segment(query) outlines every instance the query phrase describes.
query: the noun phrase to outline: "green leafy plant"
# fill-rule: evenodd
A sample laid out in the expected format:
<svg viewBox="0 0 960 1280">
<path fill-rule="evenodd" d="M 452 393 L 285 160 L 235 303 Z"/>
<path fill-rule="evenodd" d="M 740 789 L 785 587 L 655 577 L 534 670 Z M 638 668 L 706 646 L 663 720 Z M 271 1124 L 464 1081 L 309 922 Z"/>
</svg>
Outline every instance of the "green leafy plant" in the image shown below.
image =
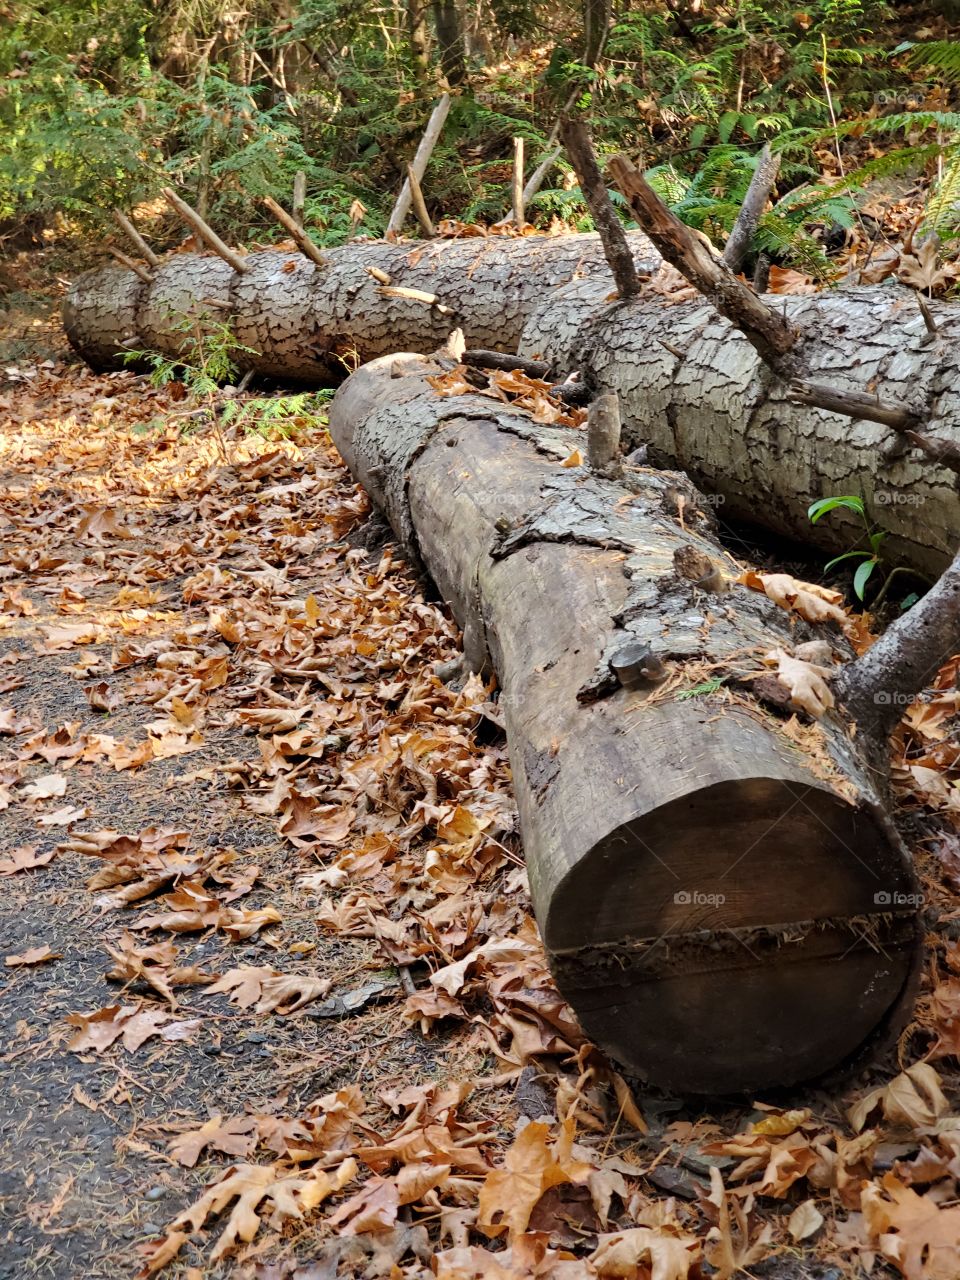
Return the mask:
<svg viewBox="0 0 960 1280">
<path fill-rule="evenodd" d="M 317 426 L 321 420 L 322 408 L 334 395 L 332 388 L 280 396 L 229 401 L 222 410 L 221 420 L 225 426 L 234 423 L 245 432 L 271 438 L 289 438 L 302 429 Z"/>
<path fill-rule="evenodd" d="M 697 685 L 679 692 L 676 696 L 677 701 L 701 697 L 717 692 L 725 683 L 726 677 L 713 677 Z"/>
<path fill-rule="evenodd" d="M 179 378 L 196 399 L 210 399 L 221 385 L 234 379 L 239 371 L 238 357 L 257 353 L 237 340 L 228 323 L 212 319 L 206 312 L 192 317 L 185 317 L 170 325 L 174 333 L 182 333 L 181 356 L 173 357 L 145 349 L 129 350 L 124 358 L 128 364 L 145 364 L 151 368 L 150 379 L 152 385 L 162 387 Z"/>
<path fill-rule="evenodd" d="M 867 585 L 881 562 L 881 549 L 888 532 L 877 528 L 869 517 L 862 497 L 851 495 L 825 497 L 811 504 L 807 513 L 811 523 L 816 523 L 830 512 L 841 509 L 854 513 L 863 525 L 869 548 L 854 548 L 831 559 L 824 567 L 824 572 L 828 572 L 843 562 L 857 562 L 853 580 L 854 593 L 860 601 L 864 601 Z"/>
</svg>

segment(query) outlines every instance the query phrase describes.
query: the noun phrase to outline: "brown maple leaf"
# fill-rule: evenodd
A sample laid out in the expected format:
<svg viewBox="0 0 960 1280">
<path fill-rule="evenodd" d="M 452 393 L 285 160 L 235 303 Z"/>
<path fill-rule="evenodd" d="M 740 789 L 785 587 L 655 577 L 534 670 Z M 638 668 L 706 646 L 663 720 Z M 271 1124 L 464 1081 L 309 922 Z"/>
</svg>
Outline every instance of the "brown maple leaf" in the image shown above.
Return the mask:
<svg viewBox="0 0 960 1280">
<path fill-rule="evenodd" d="M 186 1131 L 169 1140 L 168 1153 L 181 1165 L 190 1168 L 195 1166 L 201 1153 L 208 1148 L 232 1156 L 246 1157 L 255 1149 L 257 1141 L 257 1119 L 253 1116 L 244 1116 L 224 1119 L 218 1112 L 198 1129 Z"/>
</svg>

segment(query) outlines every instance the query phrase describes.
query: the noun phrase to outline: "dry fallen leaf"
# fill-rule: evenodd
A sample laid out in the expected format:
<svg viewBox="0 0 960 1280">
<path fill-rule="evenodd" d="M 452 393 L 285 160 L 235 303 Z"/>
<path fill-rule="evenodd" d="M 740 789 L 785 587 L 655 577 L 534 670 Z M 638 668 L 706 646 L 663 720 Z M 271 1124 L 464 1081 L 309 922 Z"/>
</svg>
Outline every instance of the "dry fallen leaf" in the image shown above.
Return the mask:
<svg viewBox="0 0 960 1280">
<path fill-rule="evenodd" d="M 5 956 L 5 963 L 6 967 L 30 966 L 62 958 L 62 953 L 52 951 L 48 945 L 31 948 L 19 954 L 13 954 Z"/>
<path fill-rule="evenodd" d="M 808 1238 L 814 1234 L 823 1226 L 824 1218 L 822 1214 L 816 1206 L 813 1200 L 808 1199 L 797 1206 L 788 1219 L 788 1230 L 795 1243 Z"/>
<path fill-rule="evenodd" d="M 942 1091 L 940 1076 L 930 1064 L 921 1062 L 911 1066 L 897 1076 L 887 1085 L 870 1092 L 850 1109 L 849 1116 L 850 1124 L 856 1132 L 860 1132 L 873 1112 L 879 1108 L 889 1124 L 915 1132 L 924 1132 L 949 1112 L 949 1104 Z"/>
<path fill-rule="evenodd" d="M 231 1156 L 247 1157 L 256 1147 L 257 1120 L 253 1115 L 224 1119 L 217 1113 L 198 1129 L 186 1131 L 171 1139 L 168 1144 L 168 1153 L 181 1165 L 191 1168 L 195 1166 L 201 1153 L 208 1148 Z"/>
<path fill-rule="evenodd" d="M 0 859 L 0 876 L 9 876 L 21 871 L 31 869 L 45 865 L 51 861 L 55 855 L 56 850 L 50 850 L 42 854 L 37 854 L 37 846 L 22 846 L 11 851 L 8 858 Z"/>
<path fill-rule="evenodd" d="M 960 1273 L 960 1205 L 942 1208 L 930 1196 L 923 1196 L 906 1186 L 891 1172 L 884 1176 L 880 1185 L 871 1182 L 864 1187 L 862 1195 L 863 1224 L 869 1242 L 908 1280 L 956 1280 Z"/>
<path fill-rule="evenodd" d="M 572 1158 L 573 1122 L 568 1120 L 563 1123 L 554 1145 L 549 1144 L 550 1125 L 537 1121 L 529 1123 L 516 1138 L 504 1157 L 503 1167 L 489 1173 L 479 1193 L 477 1226 L 488 1236 L 497 1236 L 506 1231 L 513 1237 L 526 1231 L 532 1212 L 543 1194 L 550 1188 L 565 1183 L 586 1183 L 592 1171 L 591 1165 Z"/>
<path fill-rule="evenodd" d="M 209 1216 L 220 1214 L 230 1203 L 236 1201 L 211 1256 L 212 1261 L 217 1262 L 238 1245 L 253 1241 L 262 1220 L 257 1212 L 263 1204 L 269 1205 L 273 1219 L 278 1225 L 285 1219 L 299 1219 L 343 1187 L 356 1176 L 358 1166 L 354 1158 L 346 1158 L 331 1174 L 317 1166 L 306 1172 L 285 1173 L 272 1165 L 241 1164 L 231 1168 L 192 1205 L 174 1220 L 172 1228 L 176 1234 L 186 1225 L 193 1231 L 200 1231 Z"/>
<path fill-rule="evenodd" d="M 831 669 L 815 665 L 791 656 L 781 649 L 776 649 L 765 655 L 764 661 L 777 664 L 777 677 L 789 691 L 792 706 L 805 711 L 815 719 L 821 718 L 834 704 L 833 694 L 826 681 L 833 673 Z"/>
</svg>

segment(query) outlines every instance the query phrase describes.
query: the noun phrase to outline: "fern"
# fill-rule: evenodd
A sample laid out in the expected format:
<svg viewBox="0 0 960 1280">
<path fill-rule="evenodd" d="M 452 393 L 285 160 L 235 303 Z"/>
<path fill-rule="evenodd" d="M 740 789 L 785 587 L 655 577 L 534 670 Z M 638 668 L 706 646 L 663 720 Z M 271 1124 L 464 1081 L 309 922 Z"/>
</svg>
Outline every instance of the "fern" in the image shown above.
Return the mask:
<svg viewBox="0 0 960 1280">
<path fill-rule="evenodd" d="M 942 73 L 952 81 L 960 80 L 960 42 L 956 41 L 941 40 L 921 43 L 913 46 L 908 55 L 908 63 L 915 67 L 930 67 Z"/>
<path fill-rule="evenodd" d="M 947 238 L 955 234 L 960 216 L 960 148 L 955 148 L 938 184 L 926 207 L 924 221 L 926 230 L 943 238 Z"/>
</svg>

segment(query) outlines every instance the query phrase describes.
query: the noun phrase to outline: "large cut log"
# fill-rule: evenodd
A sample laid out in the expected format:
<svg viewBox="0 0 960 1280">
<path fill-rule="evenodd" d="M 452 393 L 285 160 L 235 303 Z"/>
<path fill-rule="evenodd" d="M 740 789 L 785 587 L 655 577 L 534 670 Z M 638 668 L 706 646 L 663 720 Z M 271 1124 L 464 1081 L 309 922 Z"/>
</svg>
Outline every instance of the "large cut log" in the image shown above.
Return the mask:
<svg viewBox="0 0 960 1280">
<path fill-rule="evenodd" d="M 545 298 L 526 324 L 520 352 L 558 366 L 587 368 L 600 390 L 619 393 L 628 440 L 649 443 L 651 459 L 686 470 L 697 483 L 723 500 L 721 515 L 760 522 L 772 530 L 838 551 L 857 545 L 864 529 L 840 513 L 811 527 L 807 507 L 821 496 L 863 493 L 878 525 L 890 531 L 886 553 L 935 577 L 950 562 L 960 540 L 960 504 L 956 471 L 921 452 L 892 449 L 899 439 L 888 427 L 794 401 L 788 383 L 773 376 L 747 338 L 702 298 L 676 302 L 647 291 L 631 303 L 610 303 L 600 279 L 577 281 Z M 886 400 L 915 402 L 924 408 L 923 433 L 960 447 L 960 307 L 933 303 L 938 332 L 932 342 L 913 291 L 889 284 L 772 300 L 802 334 L 802 353 L 812 379 L 842 391 L 875 392 Z"/>
<path fill-rule="evenodd" d="M 769 709 L 753 692 L 767 651 L 791 648 L 819 633 L 766 598 L 730 581 L 737 571 L 711 534 L 711 519 L 681 474 L 629 468 L 621 481 L 569 464 L 578 432 L 534 423 L 527 414 L 479 394 L 441 396 L 427 380 L 443 364 L 405 354 L 366 364 L 340 388 L 330 410 L 330 431 L 349 468 L 386 515 L 410 556 L 425 567 L 462 627 L 472 665 L 494 670 L 499 684 L 534 909 L 556 980 L 590 1035 L 627 1069 L 673 1089 L 709 1093 L 789 1084 L 862 1059 L 900 1026 L 912 995 L 918 960 L 917 899 L 911 867 L 845 724 L 837 714 L 802 727 Z M 835 652 L 848 652 L 838 632 L 827 637 Z"/>
<path fill-rule="evenodd" d="M 296 252 L 266 251 L 246 255 L 244 272 L 236 272 L 218 255 L 173 253 L 154 268 L 152 284 L 113 266 L 88 271 L 73 283 L 64 306 L 64 326 L 74 350 L 95 368 L 121 368 L 128 349 L 148 349 L 173 358 L 190 355 L 190 338 L 197 323 L 229 321 L 242 349 L 236 354 L 239 367 L 267 375 L 322 384 L 339 381 L 358 363 L 398 349 L 434 350 L 456 324 L 464 329 L 471 346 L 515 351 L 526 318 L 544 294 L 572 280 L 597 272 L 612 287 L 598 236 L 485 237 L 407 244 L 357 242 L 324 251 L 322 266 Z M 650 267 L 660 261 L 643 234 L 635 231 L 629 241 L 639 261 Z"/>
</svg>

